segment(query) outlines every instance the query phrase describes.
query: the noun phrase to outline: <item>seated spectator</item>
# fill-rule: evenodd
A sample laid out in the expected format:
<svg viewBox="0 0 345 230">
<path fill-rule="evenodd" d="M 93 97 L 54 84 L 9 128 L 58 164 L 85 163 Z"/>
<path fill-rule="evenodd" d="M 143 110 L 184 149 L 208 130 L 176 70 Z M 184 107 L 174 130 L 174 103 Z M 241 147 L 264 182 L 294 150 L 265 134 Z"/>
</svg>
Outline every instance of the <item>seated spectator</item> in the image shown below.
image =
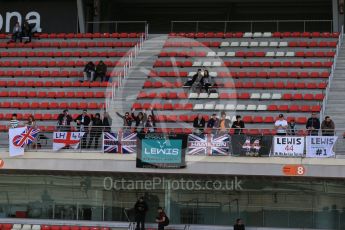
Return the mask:
<svg viewBox="0 0 345 230">
<path fill-rule="evenodd" d="M 288 128 L 287 132 L 288 130 L 288 135 L 292 135 L 292 136 L 296 135 L 296 124 L 294 119 L 292 119 L 288 124 Z"/>
<path fill-rule="evenodd" d="M 198 114 L 196 118 L 194 119 L 193 124 L 194 129 L 194 133 L 198 134 L 202 134 L 204 132 L 205 124 L 205 120 L 202 116 L 201 114 Z"/>
<path fill-rule="evenodd" d="M 137 116 L 134 114 L 135 110 L 134 108 L 132 111 L 132 118 L 133 118 L 135 122 L 136 132 L 140 132 L 138 133 L 144 132 L 144 130 L 147 118 L 146 110 L 144 110 L 141 112 L 139 112 Z"/>
<path fill-rule="evenodd" d="M 197 76 L 191 87 L 192 91 L 192 92 L 199 93 L 201 92 L 203 88 L 202 79 L 204 76 L 205 72 L 206 71 L 202 70 L 197 73 Z"/>
<path fill-rule="evenodd" d="M 204 71 L 204 75 L 201 79 L 201 83 L 203 90 L 204 88 L 206 92 L 209 93 L 210 93 L 209 88 L 213 85 L 212 83 L 212 79 L 209 75 L 209 74 L 208 70 L 206 70 Z"/>
<path fill-rule="evenodd" d="M 92 83 L 93 82 L 95 75 L 95 66 L 93 62 L 92 61 L 88 62 L 84 68 L 83 74 L 84 76 L 84 81 L 89 81 L 89 79 Z M 82 80 L 81 82 L 83 82 Z"/>
<path fill-rule="evenodd" d="M 112 119 L 111 118 L 109 115 L 110 114 L 106 111 L 104 111 L 103 117 L 103 121 L 102 121 L 104 128 L 104 132 L 111 132 Z"/>
<path fill-rule="evenodd" d="M 308 135 L 317 136 L 318 136 L 318 134 L 320 127 L 320 121 L 315 112 L 313 112 L 311 116 L 307 121 L 306 128 L 308 131 Z"/>
<path fill-rule="evenodd" d="M 86 140 L 88 135 L 89 129 L 89 125 L 91 121 L 91 119 L 89 115 L 88 114 L 86 109 L 84 109 L 82 113 L 75 119 L 75 121 L 77 124 L 77 130 L 80 132 L 84 132 L 84 134 L 82 138 L 81 145 L 82 148 L 86 148 Z"/>
<path fill-rule="evenodd" d="M 62 114 L 59 114 L 58 118 L 58 122 L 57 127 L 58 131 L 62 132 L 66 132 L 71 131 L 71 127 L 70 124 L 72 121 L 73 120 L 67 109 L 65 110 L 64 110 Z"/>
<path fill-rule="evenodd" d="M 97 64 L 96 69 L 95 78 L 92 80 L 96 81 L 97 78 L 100 77 L 102 83 L 104 80 L 107 81 L 106 76 L 107 71 L 107 67 L 103 61 L 102 60 Z"/>
<path fill-rule="evenodd" d="M 225 134 L 229 132 L 230 126 L 230 122 L 231 122 L 230 120 L 226 118 L 226 113 L 223 111 L 221 114 L 221 118 L 219 122 L 218 131 L 219 134 Z"/>
<path fill-rule="evenodd" d="M 151 110 L 151 115 L 148 115 L 147 120 L 145 125 L 145 129 L 146 128 L 148 133 L 152 133 L 155 132 L 155 126 L 156 128 L 155 120 L 155 116 L 152 109 Z"/>
<path fill-rule="evenodd" d="M 245 128 L 245 125 L 243 121 L 241 116 L 239 115 L 236 116 L 236 121 L 234 121 L 231 128 L 235 129 L 234 130 L 234 134 L 238 135 L 243 133 L 243 129 Z"/>
<path fill-rule="evenodd" d="M 276 135 L 278 135 L 285 136 L 287 133 L 288 124 L 286 120 L 285 121 L 284 116 L 283 114 L 279 114 L 278 118 L 275 123 L 274 126 L 276 130 Z"/>
<path fill-rule="evenodd" d="M 11 40 L 7 43 L 16 42 L 17 42 L 18 38 L 21 43 L 22 41 L 22 30 L 20 25 L 19 22 L 16 22 L 15 26 L 13 27 L 12 36 Z"/>
<path fill-rule="evenodd" d="M 9 128 L 16 128 L 20 126 L 20 123 L 18 119 L 17 118 L 17 114 L 15 113 L 11 115 L 13 116 L 12 117 L 9 123 L 8 129 Z"/>
<path fill-rule="evenodd" d="M 96 150 L 98 147 L 99 139 L 101 136 L 103 128 L 103 123 L 100 117 L 100 114 L 98 113 L 96 113 L 95 116 L 92 116 L 91 114 L 91 121 L 92 121 L 91 125 L 89 142 L 87 147 L 89 150 L 91 146 L 94 139 L 95 146 L 94 144 L 94 147 Z"/>
<path fill-rule="evenodd" d="M 28 43 L 31 42 L 32 34 L 32 28 L 30 24 L 29 25 L 28 20 L 25 20 L 24 24 L 23 22 L 22 31 L 22 37 L 20 38 L 25 38 L 29 39 L 24 43 Z"/>
<path fill-rule="evenodd" d="M 212 134 L 216 134 L 217 133 L 217 129 L 219 125 L 219 119 L 218 119 L 216 114 L 215 113 L 213 114 L 212 115 L 207 124 L 207 128 L 211 128 L 212 130 Z"/>
<path fill-rule="evenodd" d="M 334 136 L 335 134 L 335 125 L 334 123 L 329 116 L 326 116 L 324 121 L 322 122 L 321 126 L 322 136 Z"/>
<path fill-rule="evenodd" d="M 194 83 L 196 80 L 198 76 L 201 72 L 201 69 L 198 69 L 196 74 L 191 77 L 188 77 L 187 81 L 184 85 L 184 87 L 191 87 Z"/>
<path fill-rule="evenodd" d="M 30 115 L 28 118 L 28 120 L 25 124 L 26 126 L 36 128 L 36 123 L 35 119 L 33 115 Z"/>
<path fill-rule="evenodd" d="M 129 113 L 130 112 L 126 112 L 124 116 L 117 112 L 116 111 L 117 116 L 118 116 L 123 119 L 123 129 L 126 130 L 130 130 L 131 128 L 133 119 L 132 118 Z"/>
</svg>

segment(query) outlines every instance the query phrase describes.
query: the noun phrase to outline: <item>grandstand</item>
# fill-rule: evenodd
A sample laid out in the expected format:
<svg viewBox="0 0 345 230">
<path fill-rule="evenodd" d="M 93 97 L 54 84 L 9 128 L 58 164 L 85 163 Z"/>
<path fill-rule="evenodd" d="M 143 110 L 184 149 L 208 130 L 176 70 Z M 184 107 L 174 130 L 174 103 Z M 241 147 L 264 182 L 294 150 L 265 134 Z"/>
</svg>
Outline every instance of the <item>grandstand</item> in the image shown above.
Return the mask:
<svg viewBox="0 0 345 230">
<path fill-rule="evenodd" d="M 198 1 L 141 1 L 82 0 L 42 1 L 0 1 L 0 59 L 0 230 L 136 230 L 134 204 L 142 195 L 148 206 L 146 230 L 157 229 L 156 208 L 162 205 L 171 222 L 165 229 L 176 230 L 230 230 L 236 218 L 242 218 L 248 230 L 345 229 L 345 189 L 344 182 L 345 148 L 344 89 L 343 6 L 335 0 L 239 1 L 234 0 Z M 73 120 L 85 110 L 90 114 L 109 112 L 111 124 L 100 126 L 99 144 L 90 149 L 83 144 L 85 133 L 89 134 L 86 141 L 95 136 L 94 126 L 80 125 Z M 240 134 L 233 128 L 222 127 L 225 123 L 213 128 L 204 128 L 199 134 L 192 124 L 199 113 L 208 121 L 212 114 L 220 115 L 225 112 L 231 124 L 241 114 L 245 125 Z M 323 121 L 329 115 L 336 125 L 333 135 L 313 136 L 306 128 L 306 122 L 313 112 Z M 107 81 L 83 81 L 84 66 L 90 61 L 97 63 L 102 60 L 108 66 Z M 21 24 L 27 18 L 33 30 L 31 42 L 9 42 L 13 25 L 18 20 Z M 208 70 L 213 83 L 210 92 L 184 86 L 189 77 L 198 76 L 197 69 Z M 288 122 L 296 120 L 296 133 L 281 136 L 273 126 L 279 114 L 283 114 Z M 151 127 L 133 116 L 130 125 L 124 125 L 124 118 L 117 114 L 148 112 L 153 108 L 155 127 Z M 15 112 L 22 124 L 33 114 L 38 126 L 9 128 L 9 122 Z M 62 130 L 57 127 L 58 116 L 67 108 L 73 119 L 71 129 Z"/>
</svg>

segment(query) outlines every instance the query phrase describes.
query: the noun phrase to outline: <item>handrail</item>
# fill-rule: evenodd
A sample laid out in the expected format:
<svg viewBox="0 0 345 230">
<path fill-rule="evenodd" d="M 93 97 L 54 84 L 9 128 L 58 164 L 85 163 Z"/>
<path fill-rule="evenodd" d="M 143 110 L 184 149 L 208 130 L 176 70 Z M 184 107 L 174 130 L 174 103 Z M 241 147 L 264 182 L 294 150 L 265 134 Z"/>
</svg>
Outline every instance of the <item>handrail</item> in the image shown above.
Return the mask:
<svg viewBox="0 0 345 230">
<path fill-rule="evenodd" d="M 148 21 L 114 21 L 108 20 L 110 21 L 104 20 L 106 21 L 88 21 L 86 22 L 87 26 L 89 24 L 114 24 L 115 26 L 115 32 L 118 32 L 118 25 L 121 24 L 144 24 L 144 30 L 146 30 L 147 22 Z"/>
<path fill-rule="evenodd" d="M 299 23 L 299 22 L 303 23 L 303 32 L 307 31 L 306 30 L 306 24 L 312 22 L 326 22 L 330 23 L 330 30 L 332 33 L 333 29 L 333 20 L 254 20 L 235 20 L 231 21 L 171 21 L 171 27 L 170 31 L 175 33 L 174 28 L 174 24 L 181 23 L 195 23 L 195 30 L 193 31 L 198 32 L 199 30 L 199 24 L 204 23 L 224 23 L 223 33 L 227 32 L 227 30 L 228 24 L 235 23 L 249 23 L 250 27 L 251 28 L 249 32 L 253 32 L 253 24 L 256 23 L 275 23 L 276 25 L 276 31 L 279 31 L 280 26 L 278 26 L 282 23 L 296 22 Z M 175 31 L 178 32 L 180 31 Z"/>
</svg>

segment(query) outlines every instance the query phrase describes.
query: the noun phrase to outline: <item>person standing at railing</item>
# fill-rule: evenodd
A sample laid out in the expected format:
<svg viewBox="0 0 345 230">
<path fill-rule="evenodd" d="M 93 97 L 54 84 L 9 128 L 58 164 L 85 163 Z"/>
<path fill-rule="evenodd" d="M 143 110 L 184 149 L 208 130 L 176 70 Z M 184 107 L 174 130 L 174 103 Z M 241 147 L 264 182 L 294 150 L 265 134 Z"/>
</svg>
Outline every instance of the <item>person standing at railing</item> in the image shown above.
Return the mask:
<svg viewBox="0 0 345 230">
<path fill-rule="evenodd" d="M 73 120 L 67 109 L 65 109 L 62 114 L 59 114 L 58 118 L 58 122 L 57 127 L 58 131 L 62 132 L 66 132 L 71 131 L 71 127 L 70 124 Z"/>
<path fill-rule="evenodd" d="M 217 133 L 221 134 L 225 134 L 229 132 L 230 128 L 230 123 L 231 123 L 230 119 L 226 118 L 226 113 L 223 111 L 221 114 L 221 116 L 218 127 L 219 132 Z"/>
<path fill-rule="evenodd" d="M 145 230 L 145 224 L 146 214 L 148 210 L 148 206 L 144 199 L 144 197 L 140 197 L 138 201 L 136 203 L 134 207 L 135 215 L 136 226 L 136 230 Z"/>
<path fill-rule="evenodd" d="M 296 124 L 294 119 L 293 119 L 289 122 L 288 123 L 288 135 L 292 135 L 292 136 L 296 135 Z"/>
<path fill-rule="evenodd" d="M 243 133 L 242 132 L 242 131 L 245 127 L 245 125 L 243 121 L 241 116 L 239 115 L 236 116 L 236 121 L 234 121 L 231 128 L 235 129 L 234 130 L 234 134 L 238 135 Z"/>
<path fill-rule="evenodd" d="M 215 113 L 213 114 L 212 115 L 207 124 L 207 128 L 213 129 L 212 130 L 212 134 L 217 134 L 218 129 L 217 129 L 219 125 L 219 119 L 218 119 L 216 114 Z"/>
<path fill-rule="evenodd" d="M 122 119 L 123 119 L 123 130 L 125 131 L 130 130 L 132 125 L 133 119 L 130 115 L 129 112 L 126 112 L 125 115 L 121 115 L 120 113 L 116 112 L 116 115 Z"/>
<path fill-rule="evenodd" d="M 147 120 L 145 124 L 146 132 L 151 133 L 155 132 L 156 123 L 155 122 L 155 116 L 153 112 L 153 110 L 151 110 L 151 115 L 148 115 Z"/>
<path fill-rule="evenodd" d="M 111 132 L 112 120 L 107 111 L 104 111 L 103 118 L 102 123 L 103 121 L 104 130 L 102 131 L 107 132 Z"/>
<path fill-rule="evenodd" d="M 87 148 L 90 149 L 93 141 L 93 139 L 95 143 L 94 148 L 97 149 L 98 147 L 99 139 L 102 133 L 103 127 L 103 123 L 100 117 L 100 114 L 98 113 L 96 113 L 95 116 L 92 116 L 91 114 L 91 121 L 90 136 L 88 146 Z"/>
<path fill-rule="evenodd" d="M 278 118 L 275 123 L 274 126 L 276 130 L 276 135 L 278 135 L 285 136 L 287 133 L 288 124 L 286 120 L 285 119 L 283 114 L 279 114 Z"/>
<path fill-rule="evenodd" d="M 321 126 L 322 136 L 334 136 L 335 134 L 334 129 L 335 131 L 335 125 L 334 123 L 329 116 L 326 116 L 324 121 L 322 122 Z"/>
<path fill-rule="evenodd" d="M 194 133 L 199 135 L 204 133 L 205 125 L 205 120 L 201 114 L 197 114 L 197 118 L 196 116 L 193 122 Z"/>
<path fill-rule="evenodd" d="M 136 132 L 140 133 L 144 132 L 144 130 L 147 118 L 146 110 L 143 110 L 141 113 L 140 111 L 136 117 L 135 113 L 135 109 L 132 109 L 132 118 L 133 118 L 135 122 Z M 152 114 L 152 109 L 151 112 Z"/>
<path fill-rule="evenodd" d="M 86 109 L 84 109 L 82 113 L 75 119 L 75 121 L 77 124 L 77 130 L 80 132 L 84 132 L 84 134 L 82 138 L 81 145 L 82 148 L 86 148 L 86 142 L 89 130 L 89 125 L 91 121 L 91 120 L 88 114 Z"/>
<path fill-rule="evenodd" d="M 8 128 L 16 128 L 20 126 L 20 123 L 18 119 L 17 118 L 17 114 L 15 113 L 11 115 L 13 116 L 12 117 L 10 121 L 9 122 Z"/>
<path fill-rule="evenodd" d="M 319 131 L 320 127 L 320 121 L 315 112 L 314 111 L 311 115 L 311 117 L 307 120 L 306 127 L 307 131 L 308 129 L 308 135 L 314 136 L 318 136 Z"/>
</svg>

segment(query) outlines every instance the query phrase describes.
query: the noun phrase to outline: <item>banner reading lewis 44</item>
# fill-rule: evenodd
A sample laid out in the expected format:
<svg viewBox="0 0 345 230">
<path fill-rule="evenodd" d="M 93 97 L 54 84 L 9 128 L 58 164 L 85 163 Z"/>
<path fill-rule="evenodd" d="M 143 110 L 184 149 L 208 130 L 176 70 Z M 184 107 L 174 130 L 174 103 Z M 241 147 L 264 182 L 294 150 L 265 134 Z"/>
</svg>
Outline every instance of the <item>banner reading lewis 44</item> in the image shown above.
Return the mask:
<svg viewBox="0 0 345 230">
<path fill-rule="evenodd" d="M 333 147 L 338 137 L 336 136 L 307 136 L 306 139 L 306 157 L 319 158 L 335 157 L 335 153 L 333 151 Z"/>
<path fill-rule="evenodd" d="M 222 155 L 229 155 L 230 149 L 230 136 L 226 134 L 224 135 L 216 135 L 212 134 L 198 135 L 190 134 L 188 137 L 188 149 L 187 154 L 190 155 L 215 155 L 213 156 Z"/>
<path fill-rule="evenodd" d="M 274 136 L 274 149 L 272 155 L 273 156 L 294 156 L 298 157 L 303 156 L 304 152 L 304 149 L 305 141 L 304 137 L 300 137 L 282 136 Z"/>
</svg>

